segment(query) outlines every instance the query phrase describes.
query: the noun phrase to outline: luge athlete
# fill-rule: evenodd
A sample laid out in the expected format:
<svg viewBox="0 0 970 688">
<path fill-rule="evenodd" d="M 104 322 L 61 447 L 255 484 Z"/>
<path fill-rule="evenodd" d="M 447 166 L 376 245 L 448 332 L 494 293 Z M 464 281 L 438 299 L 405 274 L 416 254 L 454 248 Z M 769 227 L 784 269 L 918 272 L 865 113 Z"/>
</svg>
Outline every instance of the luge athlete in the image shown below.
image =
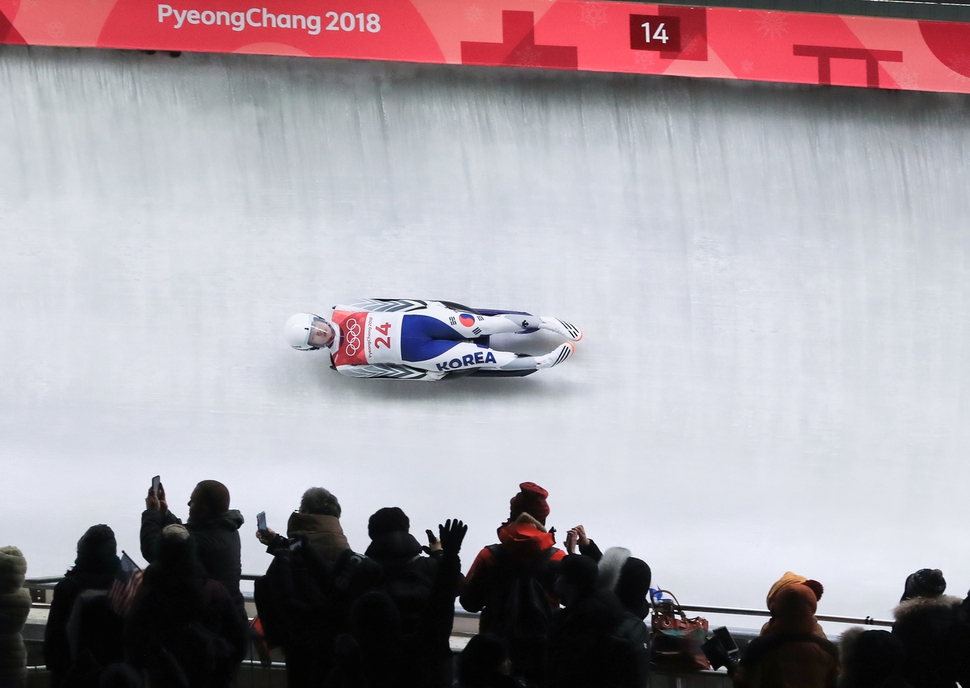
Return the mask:
<svg viewBox="0 0 970 688">
<path fill-rule="evenodd" d="M 328 319 L 311 313 L 298 313 L 287 320 L 284 333 L 288 343 L 297 350 L 328 349 L 333 369 L 350 377 L 420 380 L 439 380 L 449 376 L 522 376 L 557 365 L 571 356 L 583 334 L 578 328 L 557 318 L 536 316 L 523 312 L 468 308 L 451 302 L 404 299 L 365 299 L 334 307 Z M 493 349 L 488 345 L 490 335 L 513 333 L 527 334 L 539 330 L 550 331 L 568 340 L 546 355 L 534 356 Z"/>
</svg>

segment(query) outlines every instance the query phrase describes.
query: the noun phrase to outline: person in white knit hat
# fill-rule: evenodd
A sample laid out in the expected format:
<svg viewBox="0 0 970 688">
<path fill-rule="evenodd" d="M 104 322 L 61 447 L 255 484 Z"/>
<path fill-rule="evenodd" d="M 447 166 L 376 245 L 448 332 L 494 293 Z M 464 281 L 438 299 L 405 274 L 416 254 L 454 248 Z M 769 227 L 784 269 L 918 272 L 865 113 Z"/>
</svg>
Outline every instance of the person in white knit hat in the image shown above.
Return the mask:
<svg viewBox="0 0 970 688">
<path fill-rule="evenodd" d="M 31 600 L 29 592 L 23 585 L 27 568 L 27 563 L 21 551 L 14 546 L 0 547 L 0 686 L 18 688 L 26 685 L 26 677 L 27 655 L 21 632 L 30 610 Z"/>
</svg>

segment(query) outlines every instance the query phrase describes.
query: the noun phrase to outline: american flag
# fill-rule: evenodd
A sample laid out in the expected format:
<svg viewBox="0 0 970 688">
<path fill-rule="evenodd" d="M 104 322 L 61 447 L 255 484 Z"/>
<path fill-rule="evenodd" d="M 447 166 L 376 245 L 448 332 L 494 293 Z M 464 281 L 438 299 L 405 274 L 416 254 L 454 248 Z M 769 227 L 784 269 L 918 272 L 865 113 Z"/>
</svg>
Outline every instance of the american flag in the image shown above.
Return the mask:
<svg viewBox="0 0 970 688">
<path fill-rule="evenodd" d="M 121 565 L 119 571 L 108 592 L 109 601 L 115 611 L 121 615 L 125 615 L 129 609 L 134 598 L 141 587 L 143 572 L 129 556 L 122 550 Z"/>
</svg>

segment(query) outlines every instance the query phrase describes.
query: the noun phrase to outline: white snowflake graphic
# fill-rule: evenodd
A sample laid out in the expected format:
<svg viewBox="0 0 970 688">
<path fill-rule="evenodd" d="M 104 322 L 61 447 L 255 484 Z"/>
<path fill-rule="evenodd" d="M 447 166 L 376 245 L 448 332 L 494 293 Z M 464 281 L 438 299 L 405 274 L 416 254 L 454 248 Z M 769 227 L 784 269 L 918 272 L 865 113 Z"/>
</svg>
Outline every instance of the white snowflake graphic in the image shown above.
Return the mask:
<svg viewBox="0 0 970 688">
<path fill-rule="evenodd" d="M 515 60 L 515 64 L 519 66 L 537 68 L 541 66 L 541 53 L 535 48 L 531 46 L 525 46 L 512 53 Z"/>
<path fill-rule="evenodd" d="M 891 66 L 883 65 L 899 86 L 900 88 L 910 90 L 917 90 L 919 86 L 918 81 L 918 74 L 913 70 L 903 65 L 897 66 Z"/>
<path fill-rule="evenodd" d="M 580 21 L 590 26 L 595 30 L 600 26 L 607 23 L 606 9 L 601 5 L 586 4 L 582 8 Z"/>
<path fill-rule="evenodd" d="M 49 34 L 52 38 L 58 38 L 62 37 L 65 33 L 65 26 L 61 22 L 55 21 L 51 21 L 48 25 L 47 29 Z"/>
<path fill-rule="evenodd" d="M 706 52 L 706 44 L 703 38 L 699 35 L 693 37 L 687 45 L 680 50 L 679 57 L 682 59 L 686 59 L 703 58 Z"/>
<path fill-rule="evenodd" d="M 788 32 L 788 23 L 783 14 L 776 12 L 759 12 L 756 21 L 759 31 L 763 37 L 774 40 L 784 35 Z"/>
<path fill-rule="evenodd" d="M 471 23 L 478 23 L 483 20 L 484 14 L 481 8 L 477 6 L 471 6 L 467 8 L 465 15 L 467 21 Z"/>
<path fill-rule="evenodd" d="M 653 51 L 637 51 L 634 57 L 634 61 L 637 66 L 643 69 L 653 70 L 657 64 L 659 57 L 657 52 Z"/>
<path fill-rule="evenodd" d="M 750 60 L 745 59 L 740 64 L 740 71 L 744 74 L 751 74 L 754 70 L 754 63 Z"/>
</svg>

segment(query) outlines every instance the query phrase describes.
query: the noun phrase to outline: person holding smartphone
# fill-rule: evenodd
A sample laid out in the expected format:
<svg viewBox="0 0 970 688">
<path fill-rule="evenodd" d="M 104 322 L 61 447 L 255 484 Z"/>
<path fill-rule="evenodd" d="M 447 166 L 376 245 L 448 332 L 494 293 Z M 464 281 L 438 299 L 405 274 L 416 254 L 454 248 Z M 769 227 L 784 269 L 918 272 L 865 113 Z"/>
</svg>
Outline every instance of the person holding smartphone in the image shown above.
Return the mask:
<svg viewBox="0 0 970 688">
<path fill-rule="evenodd" d="M 237 510 L 230 509 L 230 494 L 226 485 L 214 480 L 203 480 L 196 485 L 191 494 L 188 504 L 189 509 L 186 527 L 196 540 L 199 560 L 209 576 L 224 585 L 232 598 L 240 614 L 245 615 L 245 604 L 240 590 L 241 566 L 239 529 L 244 522 L 242 514 Z M 162 530 L 166 525 L 183 523 L 169 510 L 164 487 L 159 480 L 156 488 L 149 488 L 146 498 L 146 508 L 142 515 L 140 538 L 142 555 L 150 564 L 155 561 Z"/>
<path fill-rule="evenodd" d="M 268 640 L 283 649 L 287 670 L 287 680 L 290 688 L 317 686 L 333 667 L 333 643 L 339 634 L 347 630 L 349 609 L 359 595 L 377 585 L 383 574 L 377 563 L 351 549 L 340 523 L 341 507 L 335 495 L 321 487 L 311 487 L 303 494 L 299 509 L 288 518 L 286 536 L 277 533 L 258 517 L 256 537 L 274 558 L 265 575 L 256 581 L 254 593 L 257 610 Z"/>
</svg>

